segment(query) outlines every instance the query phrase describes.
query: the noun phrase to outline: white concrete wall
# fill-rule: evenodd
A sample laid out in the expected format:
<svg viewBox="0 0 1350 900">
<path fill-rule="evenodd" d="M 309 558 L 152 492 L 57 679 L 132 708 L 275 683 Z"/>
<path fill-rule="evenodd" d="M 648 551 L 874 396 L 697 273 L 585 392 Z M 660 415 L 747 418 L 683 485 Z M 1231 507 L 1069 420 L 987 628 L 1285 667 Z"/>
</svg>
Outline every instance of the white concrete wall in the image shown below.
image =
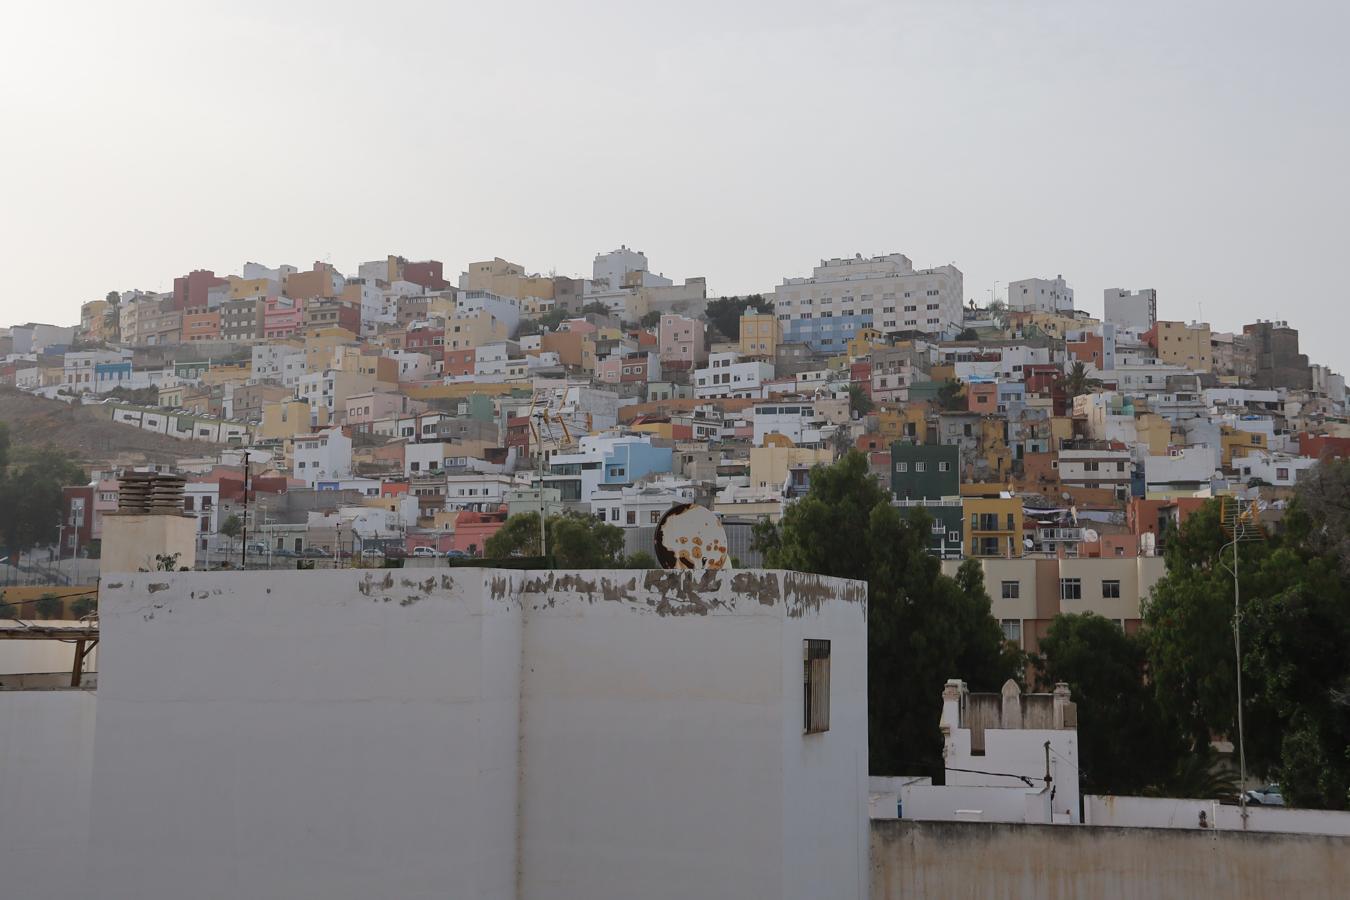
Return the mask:
<svg viewBox="0 0 1350 900">
<path fill-rule="evenodd" d="M 62 900 L 94 896 L 83 887 L 83 864 L 88 848 L 90 792 L 95 720 L 95 693 L 83 690 L 34 690 L 30 691 L 0 691 L 0 895 L 18 900 Z"/>
<path fill-rule="evenodd" d="M 526 572 L 462 569 L 435 571 L 108 574 L 101 594 L 102 647 L 88 878 L 105 898 L 630 897 L 864 897 L 867 888 L 865 590 L 855 583 L 782 573 Z M 832 640 L 830 731 L 802 734 L 802 639 Z"/>
<path fill-rule="evenodd" d="M 508 603 L 486 603 L 480 569 L 452 576 L 299 572 L 252 577 L 221 573 L 113 575 L 104 579 L 100 614 L 106 671 L 101 676 L 89 873 L 104 898 L 236 898 L 503 897 L 515 880 L 515 676 L 520 658 L 509 655 L 520 613 Z"/>
<path fill-rule="evenodd" d="M 1209 827 L 1216 830 L 1332 835 L 1350 837 L 1350 813 L 1324 810 L 1310 810 L 1257 806 L 1249 806 L 1247 822 L 1244 830 L 1240 806 L 1222 805 L 1212 800 L 1086 795 L 1084 799 L 1085 824 L 1101 826 L 1165 828 L 1199 828 L 1199 813 L 1204 812 Z"/>
</svg>

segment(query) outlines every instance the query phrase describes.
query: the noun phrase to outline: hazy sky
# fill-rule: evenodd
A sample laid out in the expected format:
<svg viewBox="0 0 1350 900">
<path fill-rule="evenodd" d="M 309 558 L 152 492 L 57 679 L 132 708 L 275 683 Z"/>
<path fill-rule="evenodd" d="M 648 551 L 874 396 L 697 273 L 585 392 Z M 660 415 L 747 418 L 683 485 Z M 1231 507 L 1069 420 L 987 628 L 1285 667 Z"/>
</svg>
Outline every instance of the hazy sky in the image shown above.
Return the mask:
<svg viewBox="0 0 1350 900">
<path fill-rule="evenodd" d="M 1350 4 L 1342 2 L 764 2 L 252 2 L 13 2 L 0 13 L 0 255 L 7 278 L 0 300 L 0 323 L 75 320 L 79 303 L 118 288 L 168 289 L 174 276 L 196 267 L 236 273 L 246 260 L 302 265 L 326 258 L 344 271 L 389 252 L 442 259 L 456 275 L 467 261 L 501 255 L 537 271 L 588 272 L 593 254 L 625 244 L 646 251 L 654 269 L 676 278 L 705 274 L 713 293 L 764 291 L 829 256 L 904 251 L 919 267 L 954 262 L 965 272 L 966 297 L 986 301 L 994 282 L 1064 273 L 1084 309 L 1100 312 L 1103 287 L 1158 288 L 1160 315 L 1232 329 L 1257 317 L 1289 319 L 1314 360 L 1349 369 L 1350 299 L 1342 273 L 1350 207 Z"/>
</svg>

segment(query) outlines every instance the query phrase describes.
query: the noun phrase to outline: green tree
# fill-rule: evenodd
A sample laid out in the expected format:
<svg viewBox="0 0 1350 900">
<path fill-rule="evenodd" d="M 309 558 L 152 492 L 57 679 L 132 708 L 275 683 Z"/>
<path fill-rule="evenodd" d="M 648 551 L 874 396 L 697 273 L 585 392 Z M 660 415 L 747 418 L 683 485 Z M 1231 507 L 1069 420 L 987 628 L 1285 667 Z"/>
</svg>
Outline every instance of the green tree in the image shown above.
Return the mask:
<svg viewBox="0 0 1350 900">
<path fill-rule="evenodd" d="M 1197 748 L 1217 735 L 1237 739 L 1236 656 L 1232 626 L 1235 610 L 1240 617 L 1244 732 L 1249 773 L 1280 781 L 1287 801 L 1294 805 L 1338 809 L 1350 808 L 1350 656 L 1350 592 L 1329 522 L 1308 515 L 1318 502 L 1312 491 L 1336 492 L 1338 478 L 1350 478 L 1350 468 L 1328 467 L 1300 487 L 1277 532 L 1238 544 L 1239 602 L 1234 597 L 1232 546 L 1221 524 L 1219 503 L 1211 500 L 1168 538 L 1166 575 L 1156 585 L 1144 612 L 1150 669 L 1160 705 L 1181 723 Z"/>
<path fill-rule="evenodd" d="M 1077 707 L 1081 779 L 1084 792 L 1131 795 L 1168 780 L 1187 751 L 1179 726 L 1165 715 L 1145 681 L 1146 650 L 1142 641 L 1125 633 L 1116 623 L 1092 613 L 1057 615 L 1040 643 L 1041 654 L 1035 664 L 1044 690 L 1059 682 L 1067 683 Z"/>
<path fill-rule="evenodd" d="M 788 507 L 778 526 L 765 521 L 756 526 L 755 545 L 764 555 L 767 566 L 868 581 L 869 756 L 874 774 L 928 774 L 940 780 L 944 773 L 939 725 L 943 687 L 948 677 L 962 677 L 977 690 L 996 690 L 1022 667 L 1021 657 L 1004 642 L 998 622 L 993 619 L 979 564 L 969 560 L 955 579 L 941 574 L 939 560 L 928 552 L 929 517 L 919 508 L 906 521 L 868 471 L 865 455 L 855 450 L 833 465 L 814 468 L 807 496 Z"/>
<path fill-rule="evenodd" d="M 40 450 L 26 449 L 14 453 L 10 448 L 6 431 L 0 438 L 0 509 L 0 535 L 10 556 L 38 545 L 58 542 L 64 505 L 64 486 L 85 483 L 85 473 L 64 452 L 49 446 Z"/>
<path fill-rule="evenodd" d="M 564 308 L 560 306 L 555 307 L 541 314 L 537 320 L 540 325 L 551 330 L 556 330 L 561 323 L 571 317 L 571 314 Z"/>
<path fill-rule="evenodd" d="M 859 416 L 864 416 L 875 410 L 875 405 L 861 384 L 850 384 L 848 388 L 849 404 L 851 411 Z"/>
<path fill-rule="evenodd" d="M 1010 322 L 1010 312 L 1006 305 L 1003 301 L 994 300 L 988 306 L 987 311 L 991 319 L 998 328 L 1005 331 L 1008 329 Z"/>
<path fill-rule="evenodd" d="M 956 339 L 959 341 L 975 341 L 979 340 L 979 336 L 977 332 L 974 328 L 966 327 L 961 330 Z"/>
<path fill-rule="evenodd" d="M 95 598 L 87 596 L 79 598 L 71 602 L 71 612 L 77 620 L 96 611 L 97 607 L 97 602 Z"/>
<path fill-rule="evenodd" d="M 624 539 L 623 530 L 589 515 L 567 513 L 548 517 L 547 524 L 547 551 L 557 568 L 611 568 L 616 566 L 621 557 Z M 539 513 L 532 512 L 515 514 L 485 543 L 484 554 L 486 558 L 504 558 L 514 556 L 539 556 Z"/>
<path fill-rule="evenodd" d="M 956 380 L 946 380 L 939 389 L 936 398 L 939 409 L 954 411 L 964 410 L 967 406 L 963 383 Z"/>
<path fill-rule="evenodd" d="M 517 327 L 516 334 L 517 338 L 538 334 L 543 331 L 543 327 L 538 320 L 530 319 L 522 319 Z"/>
<path fill-rule="evenodd" d="M 220 524 L 219 533 L 233 541 L 239 538 L 243 532 L 243 522 L 240 516 L 236 514 L 231 514 Z"/>
<path fill-rule="evenodd" d="M 771 312 L 773 308 L 772 302 L 759 294 L 754 294 L 744 297 L 721 297 L 708 302 L 705 308 L 705 317 L 727 340 L 739 340 L 739 327 L 740 319 L 748 309 L 752 308 L 761 313 Z"/>
<path fill-rule="evenodd" d="M 662 313 L 658 310 L 651 310 L 642 316 L 639 323 L 642 328 L 647 329 L 655 328 L 659 325 Z"/>
<path fill-rule="evenodd" d="M 622 568 L 631 569 L 656 569 L 661 567 L 653 555 L 646 551 L 640 550 L 624 557 L 622 564 Z"/>
<path fill-rule="evenodd" d="M 1096 388 L 1101 386 L 1101 380 L 1088 376 L 1085 363 L 1080 360 L 1074 362 L 1067 374 L 1060 380 L 1060 384 L 1070 398 L 1085 394 L 1090 393 Z"/>
<path fill-rule="evenodd" d="M 610 316 L 611 312 L 608 306 L 600 301 L 594 301 L 581 307 L 580 313 L 583 315 L 593 314 L 603 316 Z"/>
<path fill-rule="evenodd" d="M 43 619 L 55 619 L 60 617 L 63 607 L 63 603 L 60 597 L 53 593 L 44 593 L 39 597 L 34 605 L 37 616 Z"/>
</svg>

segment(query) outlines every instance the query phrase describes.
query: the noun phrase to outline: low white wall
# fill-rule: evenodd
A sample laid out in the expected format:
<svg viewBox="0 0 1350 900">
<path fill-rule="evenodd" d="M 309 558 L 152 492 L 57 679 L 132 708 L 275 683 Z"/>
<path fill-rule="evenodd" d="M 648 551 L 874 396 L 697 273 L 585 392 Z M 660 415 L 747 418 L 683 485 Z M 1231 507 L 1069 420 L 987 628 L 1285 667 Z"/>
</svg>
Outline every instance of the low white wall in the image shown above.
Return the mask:
<svg viewBox="0 0 1350 900">
<path fill-rule="evenodd" d="M 0 691 L 0 896 L 31 900 L 62 900 L 91 895 L 83 889 L 83 864 L 88 848 L 91 776 L 95 719 L 95 694 L 84 690 Z"/>
<path fill-rule="evenodd" d="M 1199 828 L 1199 813 L 1204 812 L 1209 827 L 1221 830 L 1350 836 L 1350 812 L 1294 809 L 1262 806 L 1248 806 L 1248 819 L 1244 830 L 1240 806 L 1223 805 L 1211 800 L 1088 795 L 1084 799 L 1085 823 L 1089 825 L 1167 828 Z"/>
<path fill-rule="evenodd" d="M 1043 791 L 1039 788 L 1006 788 L 971 786 L 916 785 L 905 785 L 899 790 L 900 818 L 908 820 L 1011 822 L 1043 822 L 1047 819 Z"/>
</svg>

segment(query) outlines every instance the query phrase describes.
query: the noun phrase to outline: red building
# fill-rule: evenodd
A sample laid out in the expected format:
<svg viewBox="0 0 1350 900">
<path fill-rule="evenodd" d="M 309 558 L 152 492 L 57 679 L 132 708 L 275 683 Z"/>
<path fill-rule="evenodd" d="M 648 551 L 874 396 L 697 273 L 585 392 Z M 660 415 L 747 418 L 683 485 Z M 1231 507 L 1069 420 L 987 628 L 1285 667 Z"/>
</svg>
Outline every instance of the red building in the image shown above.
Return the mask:
<svg viewBox="0 0 1350 900">
<path fill-rule="evenodd" d="M 195 270 L 186 275 L 175 278 L 173 285 L 173 309 L 179 311 L 187 309 L 206 309 L 208 305 L 208 296 L 210 288 L 229 283 L 226 279 L 216 277 L 212 270 Z"/>
<path fill-rule="evenodd" d="M 1325 457 L 1334 458 L 1345 458 L 1350 457 L 1350 438 L 1321 435 L 1313 435 L 1302 431 L 1299 435 L 1299 445 L 1301 455 L 1317 459 L 1321 459 Z"/>
<path fill-rule="evenodd" d="M 402 269 L 403 280 L 417 284 L 430 291 L 437 291 L 444 290 L 452 286 L 443 279 L 443 262 L 434 260 L 416 262 L 404 262 Z"/>
<path fill-rule="evenodd" d="M 422 327 L 407 331 L 404 340 L 404 349 L 409 351 L 425 353 L 434 358 L 440 356 L 445 343 L 444 339 L 445 333 L 443 328 Z"/>
<path fill-rule="evenodd" d="M 871 372 L 872 368 L 870 360 L 850 363 L 850 384 L 860 385 L 865 396 L 871 399 Z"/>
<path fill-rule="evenodd" d="M 448 376 L 474 375 L 476 366 L 476 347 L 457 350 L 446 350 L 444 360 L 444 374 Z"/>
</svg>

